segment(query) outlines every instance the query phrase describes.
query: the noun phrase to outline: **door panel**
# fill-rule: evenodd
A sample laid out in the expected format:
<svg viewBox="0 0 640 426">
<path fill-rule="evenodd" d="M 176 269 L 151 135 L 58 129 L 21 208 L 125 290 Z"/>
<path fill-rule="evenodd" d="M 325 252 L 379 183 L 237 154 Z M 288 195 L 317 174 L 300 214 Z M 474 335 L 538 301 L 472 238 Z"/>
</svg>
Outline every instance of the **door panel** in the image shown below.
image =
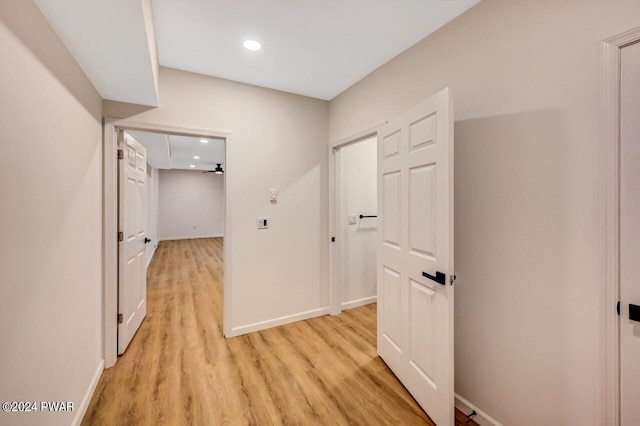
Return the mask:
<svg viewBox="0 0 640 426">
<path fill-rule="evenodd" d="M 385 210 L 383 214 L 387 222 L 384 228 L 384 240 L 387 245 L 397 248 L 401 247 L 400 246 L 400 171 L 386 173 L 383 177 L 383 194 Z"/>
<path fill-rule="evenodd" d="M 403 346 L 402 337 L 402 323 L 399 317 L 392 315 L 401 308 L 401 303 L 402 299 L 401 294 L 400 275 L 396 272 L 386 267 L 384 269 L 384 287 L 383 291 L 384 295 L 386 311 L 383 336 L 391 343 L 397 352 L 401 352 L 400 346 Z"/>
<path fill-rule="evenodd" d="M 386 125 L 379 134 L 378 179 L 379 196 L 378 272 L 379 293 L 378 306 L 378 353 L 432 419 L 439 425 L 454 425 L 453 355 L 453 288 L 448 279 L 443 286 L 424 276 L 423 272 L 436 276 L 436 271 L 453 276 L 453 130 L 448 89 L 445 89 Z"/>
<path fill-rule="evenodd" d="M 410 131 L 409 142 L 411 152 L 427 147 L 435 142 L 435 115 L 428 115 L 411 124 L 409 127 Z"/>
<path fill-rule="evenodd" d="M 123 234 L 123 239 L 119 243 L 118 313 L 121 318 L 118 327 L 118 354 L 123 354 L 146 315 L 146 273 L 145 250 L 146 224 L 146 151 L 144 147 L 133 139 L 123 131 L 119 131 L 118 138 L 119 148 L 125 153 L 124 159 L 119 161 L 119 229 Z"/>
<path fill-rule="evenodd" d="M 383 138 L 383 153 L 385 160 L 395 156 L 399 155 L 400 139 L 400 131 L 397 131 Z"/>
<path fill-rule="evenodd" d="M 436 202 L 435 198 L 436 170 L 435 164 L 430 164 L 413 168 L 409 172 L 409 241 L 410 254 L 434 261 L 435 257 L 436 217 Z"/>
<path fill-rule="evenodd" d="M 135 178 L 127 177 L 125 182 L 126 188 L 124 189 L 126 200 L 126 204 L 128 208 L 124 214 L 128 217 L 124 224 L 125 236 L 127 243 L 135 240 L 137 233 L 136 220 L 137 222 L 137 213 L 136 211 L 138 202 L 137 183 Z"/>
<path fill-rule="evenodd" d="M 435 390 L 436 386 L 434 380 L 434 352 L 437 351 L 435 337 L 432 326 L 425 327 L 415 326 L 422 324 L 433 324 L 435 319 L 434 297 L 435 291 L 421 284 L 411 280 L 410 285 L 410 337 L 409 360 L 412 367 L 422 375 Z"/>
</svg>

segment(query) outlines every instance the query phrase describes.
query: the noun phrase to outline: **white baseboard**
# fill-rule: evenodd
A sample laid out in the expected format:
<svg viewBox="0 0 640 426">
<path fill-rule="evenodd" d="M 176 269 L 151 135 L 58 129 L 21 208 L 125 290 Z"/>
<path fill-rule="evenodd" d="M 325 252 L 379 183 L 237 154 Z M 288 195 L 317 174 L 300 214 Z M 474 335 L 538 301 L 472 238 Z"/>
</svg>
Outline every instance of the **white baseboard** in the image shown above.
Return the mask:
<svg viewBox="0 0 640 426">
<path fill-rule="evenodd" d="M 207 235 L 189 236 L 167 237 L 165 237 L 159 238 L 159 241 L 167 241 L 178 240 L 193 239 L 214 238 L 221 238 L 224 236 L 219 234 L 214 234 L 216 235 Z"/>
<path fill-rule="evenodd" d="M 345 310 L 365 305 L 369 304 L 374 303 L 377 301 L 377 296 L 372 296 L 368 297 L 351 301 L 342 303 L 341 306 L 341 310 Z"/>
<path fill-rule="evenodd" d="M 80 425 L 84 417 L 96 388 L 102 373 L 104 369 L 105 363 L 104 359 L 100 361 L 92 379 L 86 392 L 80 404 L 77 408 L 77 412 L 72 423 L 72 426 Z"/>
<path fill-rule="evenodd" d="M 503 426 L 499 422 L 494 419 L 474 405 L 457 394 L 455 394 L 455 407 L 461 411 L 466 415 L 471 413 L 474 410 L 477 414 L 471 419 L 481 426 Z"/>
<path fill-rule="evenodd" d="M 158 245 L 159 244 L 155 244 L 153 247 L 153 250 L 149 259 L 147 262 L 146 266 L 147 270 L 149 266 L 157 249 Z"/>
<path fill-rule="evenodd" d="M 325 307 L 307 311 L 272 319 L 236 327 L 232 327 L 230 335 L 224 337 L 233 337 L 282 325 L 328 314 L 329 312 L 329 307 Z"/>
</svg>

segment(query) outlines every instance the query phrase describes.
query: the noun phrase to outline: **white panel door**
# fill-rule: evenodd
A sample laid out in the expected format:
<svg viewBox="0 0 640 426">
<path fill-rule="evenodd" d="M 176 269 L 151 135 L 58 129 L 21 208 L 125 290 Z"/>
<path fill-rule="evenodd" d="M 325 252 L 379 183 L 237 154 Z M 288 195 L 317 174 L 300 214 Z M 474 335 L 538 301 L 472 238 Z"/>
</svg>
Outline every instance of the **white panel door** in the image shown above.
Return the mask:
<svg viewBox="0 0 640 426">
<path fill-rule="evenodd" d="M 121 237 L 119 246 L 118 313 L 119 311 L 118 341 L 118 354 L 123 354 L 146 314 L 146 280 L 145 241 L 147 236 L 146 211 L 147 190 L 146 181 L 146 148 L 122 131 L 119 131 L 118 138 L 119 149 L 123 151 L 123 158 L 119 160 L 119 230 Z"/>
<path fill-rule="evenodd" d="M 378 353 L 437 425 L 454 425 L 453 314 L 453 287 L 449 277 L 453 274 L 453 131 L 451 105 L 448 88 L 440 92 L 386 125 L 378 137 Z"/>
<path fill-rule="evenodd" d="M 620 161 L 621 172 L 620 177 L 620 373 L 621 395 L 621 426 L 639 425 L 640 419 L 640 237 L 640 43 L 621 49 L 621 106 L 620 146 L 621 150 Z"/>
</svg>

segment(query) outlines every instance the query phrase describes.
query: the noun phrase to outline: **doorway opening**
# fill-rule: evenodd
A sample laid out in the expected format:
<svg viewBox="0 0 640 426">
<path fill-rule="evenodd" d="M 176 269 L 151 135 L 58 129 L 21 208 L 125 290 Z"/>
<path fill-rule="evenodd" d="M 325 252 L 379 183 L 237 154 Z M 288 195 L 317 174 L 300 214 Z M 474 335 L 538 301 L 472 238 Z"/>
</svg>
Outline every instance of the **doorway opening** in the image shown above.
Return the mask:
<svg viewBox="0 0 640 426">
<path fill-rule="evenodd" d="M 125 345 L 119 348 L 118 339 L 119 324 L 125 323 L 127 313 L 121 312 L 123 292 L 123 269 L 120 265 L 127 262 L 120 254 L 124 244 L 120 241 L 124 216 L 120 214 L 119 208 L 124 192 L 119 192 L 119 178 L 128 154 L 117 150 L 133 145 L 139 146 L 145 163 L 137 166 L 149 191 L 130 195 L 130 199 L 138 198 L 144 207 L 134 213 L 126 212 L 129 217 L 142 216 L 136 222 L 145 222 L 144 229 L 136 231 L 143 248 L 138 257 L 144 257 L 143 274 L 135 274 L 146 276 L 146 270 L 161 240 L 191 239 L 205 237 L 219 239 L 224 274 L 223 293 L 223 334 L 228 336 L 231 279 L 228 254 L 231 241 L 229 220 L 226 216 L 226 208 L 231 198 L 228 190 L 229 176 L 225 148 L 230 134 L 211 130 L 175 128 L 170 126 L 133 123 L 126 120 L 105 119 L 104 130 L 104 295 L 104 354 L 106 368 L 116 364 L 118 353 L 123 353 Z M 131 296 L 138 302 L 144 298 L 137 289 Z M 137 328 L 128 331 L 130 341 Z M 134 301 L 131 305 L 137 308 L 147 303 L 140 304 Z M 211 198 L 202 197 L 203 193 L 209 193 Z M 183 186 L 191 181 L 190 188 Z"/>
<path fill-rule="evenodd" d="M 334 146 L 330 150 L 331 229 L 332 233 L 330 304 L 332 314 L 337 314 L 352 302 L 344 300 L 345 287 L 342 282 L 353 262 L 349 259 L 352 237 L 357 239 L 353 245 L 362 252 L 362 236 L 357 233 L 361 221 L 377 219 L 373 235 L 375 251 L 376 303 L 377 353 L 419 404 L 437 424 L 453 424 L 454 415 L 453 286 L 455 280 L 453 252 L 453 108 L 447 87 L 368 134 Z M 356 165 L 367 157 L 365 141 L 372 137 L 376 144 L 375 186 L 371 181 L 371 187 L 376 189 L 376 213 L 352 211 L 358 208 L 366 210 L 369 204 L 355 204 L 354 200 L 364 199 L 362 187 L 369 183 L 359 178 L 362 169 Z M 346 168 L 341 162 L 349 159 Z M 342 245 L 337 239 L 342 237 Z"/>
<path fill-rule="evenodd" d="M 332 152 L 334 173 L 333 198 L 334 203 L 333 216 L 333 237 L 335 269 L 334 276 L 335 297 L 331 309 L 334 315 L 344 310 L 373 303 L 377 301 L 376 270 L 377 197 L 377 135 L 370 135 L 364 138 L 333 147 Z"/>
<path fill-rule="evenodd" d="M 118 355 L 123 354 L 146 316 L 147 300 L 147 270 L 160 243 L 179 240 L 218 239 L 217 246 L 223 246 L 224 226 L 224 139 L 186 136 L 144 131 L 118 129 L 119 156 L 118 169 L 119 197 L 119 253 L 118 296 Z"/>
</svg>

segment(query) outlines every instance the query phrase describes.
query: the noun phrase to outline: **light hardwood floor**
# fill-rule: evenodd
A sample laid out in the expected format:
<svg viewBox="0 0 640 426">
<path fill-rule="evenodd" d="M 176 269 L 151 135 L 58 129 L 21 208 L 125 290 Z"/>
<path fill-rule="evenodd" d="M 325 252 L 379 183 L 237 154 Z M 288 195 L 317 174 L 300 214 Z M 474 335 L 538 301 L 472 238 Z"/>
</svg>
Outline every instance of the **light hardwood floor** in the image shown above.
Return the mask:
<svg viewBox="0 0 640 426">
<path fill-rule="evenodd" d="M 161 242 L 148 271 L 148 308 L 147 316 L 128 349 L 115 366 L 103 373 L 82 424 L 87 425 L 404 425 L 433 424 L 376 354 L 376 327 L 375 304 L 345 311 L 338 317 L 325 316 L 230 339 L 222 337 L 222 285 L 223 281 L 222 238 Z M 461 425 L 465 417 L 457 412 Z"/>
</svg>

